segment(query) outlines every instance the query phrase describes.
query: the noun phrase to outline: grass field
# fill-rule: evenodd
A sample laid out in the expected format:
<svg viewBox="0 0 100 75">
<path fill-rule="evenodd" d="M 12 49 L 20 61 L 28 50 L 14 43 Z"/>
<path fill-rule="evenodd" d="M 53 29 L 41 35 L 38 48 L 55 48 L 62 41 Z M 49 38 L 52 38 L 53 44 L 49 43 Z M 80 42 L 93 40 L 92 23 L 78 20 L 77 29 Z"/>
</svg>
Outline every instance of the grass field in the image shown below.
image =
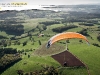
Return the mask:
<svg viewBox="0 0 100 75">
<path fill-rule="evenodd" d="M 17 75 L 16 69 L 17 70 L 23 70 L 24 72 L 28 72 L 42 69 L 41 65 L 44 66 L 52 66 L 52 65 L 57 68 L 58 67 L 60 66 L 61 68 L 58 70 L 62 72 L 62 75 L 88 75 L 87 70 L 86 68 L 77 68 L 79 69 L 73 68 L 65 68 L 61 67 L 61 65 L 56 61 L 52 58 L 50 56 L 51 54 L 55 54 L 61 52 L 62 50 L 63 52 L 66 47 L 66 45 L 64 44 L 59 43 L 59 42 L 54 44 L 52 47 L 52 50 L 50 49 L 47 50 L 45 47 L 47 42 L 49 38 L 58 33 L 52 31 L 52 28 L 61 27 L 59 26 L 64 26 L 64 24 L 56 24 L 52 25 L 46 27 L 48 28 L 44 31 L 41 32 L 44 34 L 44 37 L 39 37 L 34 35 L 32 36 L 35 40 L 34 45 L 29 39 L 29 37 L 26 37 L 18 40 L 22 43 L 19 45 L 12 45 L 7 47 L 16 48 L 19 50 L 28 49 L 36 49 L 30 52 L 26 52 L 27 54 L 27 55 L 23 54 L 22 53 L 22 57 L 23 59 L 12 66 L 10 67 L 1 74 L 2 75 Z M 96 29 L 94 26 L 94 31 L 92 34 L 92 32 L 88 30 L 88 33 L 94 38 L 92 39 L 89 37 L 87 37 L 90 43 L 89 46 L 83 39 L 83 43 L 81 43 L 80 44 L 79 39 L 73 39 L 69 40 L 70 44 L 69 42 L 68 45 L 69 51 L 80 59 L 89 67 L 90 75 L 99 75 L 100 66 L 99 61 L 100 63 L 100 52 L 99 47 L 93 46 L 92 43 L 98 43 L 99 45 L 98 39 L 97 41 L 96 37 L 98 34 L 95 30 Z M 45 18 L 44 19 L 40 18 L 38 19 L 30 19 L 32 20 L 28 19 L 24 21 L 28 23 L 23 23 L 25 31 L 26 32 L 34 28 L 38 25 L 38 22 L 51 21 Z M 72 31 L 76 32 L 81 30 L 83 28 L 79 27 L 78 28 L 70 29 L 67 31 Z M 24 41 L 28 41 L 28 42 L 26 46 L 22 46 L 22 44 Z M 5 37 L 6 36 L 8 35 L 4 32 L 0 32 L 0 36 L 2 33 Z M 36 31 L 31 33 L 36 34 L 40 32 L 36 32 L 39 30 Z M 42 44 L 40 46 L 38 42 L 38 41 L 40 40 Z M 29 59 L 28 57 L 28 54 L 30 54 L 31 55 Z M 51 35 L 49 37 L 45 36 L 47 35 Z M 75 23 L 75 25 L 78 25 L 78 23 Z M 65 42 L 64 40 L 60 42 Z M 26 64 L 24 66 L 24 63 L 28 63 Z M 40 52 L 41 51 L 40 55 L 38 52 Z"/>
<path fill-rule="evenodd" d="M 14 65 L 13 66 L 13 67 L 8 68 L 6 72 L 5 70 L 3 74 L 0 75 L 18 75 L 17 72 L 17 70 L 23 70 L 24 72 L 28 72 L 32 71 L 41 70 L 42 68 L 42 66 L 46 66 L 47 65 L 51 66 L 53 64 L 55 67 L 60 66 L 58 65 L 60 64 L 55 61 L 50 57 L 43 57 L 31 55 L 30 59 L 29 57 L 28 59 L 27 55 L 23 55 L 23 59 Z M 24 66 L 24 63 L 28 63 L 26 64 Z M 48 61 L 48 59 L 49 59 L 49 60 Z"/>
<path fill-rule="evenodd" d="M 25 31 L 26 32 L 34 28 L 36 28 L 36 26 L 40 23 L 38 22 L 50 21 L 52 21 L 50 19 L 42 18 L 37 18 L 35 19 L 26 19 L 24 24 L 23 22 L 24 29 Z"/>
<path fill-rule="evenodd" d="M 71 52 L 79 58 L 89 67 L 90 73 L 92 75 L 98 75 L 99 73 L 99 71 L 100 67 L 99 69 L 100 63 L 99 65 L 100 60 L 98 59 L 100 59 L 99 54 L 99 48 L 97 47 L 92 46 L 91 44 L 88 46 L 84 44 L 80 44 L 82 45 L 75 45 L 77 46 L 73 45 L 69 45 L 70 52 Z M 84 47 L 83 48 L 83 46 L 84 46 Z"/>
</svg>

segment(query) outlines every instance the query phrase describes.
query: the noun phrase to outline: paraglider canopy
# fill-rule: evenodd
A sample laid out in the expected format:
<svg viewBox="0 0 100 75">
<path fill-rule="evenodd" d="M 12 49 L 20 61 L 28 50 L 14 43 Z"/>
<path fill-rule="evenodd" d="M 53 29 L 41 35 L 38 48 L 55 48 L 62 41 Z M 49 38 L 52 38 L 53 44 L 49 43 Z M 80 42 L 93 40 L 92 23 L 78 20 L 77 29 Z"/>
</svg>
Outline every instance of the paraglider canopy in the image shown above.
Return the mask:
<svg viewBox="0 0 100 75">
<path fill-rule="evenodd" d="M 67 40 L 68 39 L 77 38 L 78 39 L 82 39 L 89 43 L 86 37 L 83 35 L 79 33 L 73 32 L 63 32 L 65 33 L 60 33 L 56 35 L 55 35 L 49 39 L 49 40 L 46 47 L 48 48 L 54 43 L 57 41 L 65 39 Z"/>
</svg>

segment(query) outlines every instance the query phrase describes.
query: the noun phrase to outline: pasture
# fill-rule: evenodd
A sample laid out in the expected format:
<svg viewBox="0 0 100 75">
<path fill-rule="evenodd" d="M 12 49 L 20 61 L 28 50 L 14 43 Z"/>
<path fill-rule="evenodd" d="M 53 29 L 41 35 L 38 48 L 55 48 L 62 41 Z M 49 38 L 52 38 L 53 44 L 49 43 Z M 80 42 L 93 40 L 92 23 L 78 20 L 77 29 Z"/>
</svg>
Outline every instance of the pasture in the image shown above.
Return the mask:
<svg viewBox="0 0 100 75">
<path fill-rule="evenodd" d="M 5 70 L 1 75 L 18 75 L 17 72 L 17 70 L 23 70 L 24 72 L 25 73 L 30 72 L 34 72 L 34 71 L 43 69 L 42 65 L 43 66 L 45 67 L 49 66 L 53 66 L 58 69 L 61 74 L 62 75 L 88 75 L 87 69 L 82 67 L 78 68 L 76 68 L 66 67 L 66 68 L 61 66 L 60 63 L 59 63 L 50 56 L 56 54 L 57 54 L 61 52 L 65 51 L 66 47 L 66 41 L 64 40 L 60 40 L 62 41 L 57 42 L 50 47 L 52 48 L 47 49 L 46 46 L 47 42 L 53 35 L 58 34 L 57 32 L 53 32 L 52 29 L 55 28 L 63 26 L 66 26 L 62 23 L 58 24 L 54 24 L 46 26 L 47 28 L 47 29 L 40 32 L 38 28 L 36 28 L 39 23 L 40 22 L 51 21 L 55 21 L 55 19 L 41 18 L 29 19 L 27 16 L 27 19 L 23 20 L 26 22 L 24 23 L 23 23 L 25 35 L 28 31 L 30 31 L 29 33 L 31 34 L 31 39 L 30 41 L 30 36 L 26 36 L 22 38 L 18 39 L 17 40 L 18 41 L 20 42 L 20 45 L 15 45 L 14 43 L 16 40 L 12 40 L 11 41 L 11 45 L 6 47 L 7 48 L 18 48 L 16 49 L 20 51 L 24 50 L 24 52 L 20 55 L 22 56 L 22 60 L 16 63 L 12 66 Z M 81 43 L 80 40 L 81 39 L 70 39 L 68 44 L 69 52 L 70 52 L 77 57 L 87 65 L 89 69 L 90 75 L 99 75 L 100 66 L 99 61 L 100 63 L 100 52 L 99 47 L 98 47 L 91 44 L 96 43 L 100 45 L 99 43 L 100 43 L 97 39 L 97 36 L 99 32 L 97 30 L 97 25 L 91 27 L 87 26 L 81 26 L 77 23 L 79 22 L 73 22 L 74 25 L 79 27 L 75 28 L 69 29 L 63 32 L 78 32 L 85 28 L 87 29 L 87 32 L 91 37 L 87 36 L 86 36 L 89 41 L 90 44 L 88 45 L 83 39 Z M 0 35 L 4 34 L 2 35 L 10 38 L 14 35 L 9 35 L 9 36 L 3 31 L 4 32 L 0 32 Z M 24 42 L 27 41 L 27 43 L 24 47 L 23 45 L 23 41 Z M 44 34 L 44 36 L 39 36 L 40 33 Z M 32 29 L 34 29 L 34 31 L 31 31 Z M 29 59 L 28 56 L 28 55 L 30 55 Z M 40 40 L 41 44 L 39 42 Z M 20 36 L 15 36 L 18 37 Z M 92 39 L 90 38 L 92 37 Z M 35 40 L 32 40 L 33 39 Z"/>
</svg>

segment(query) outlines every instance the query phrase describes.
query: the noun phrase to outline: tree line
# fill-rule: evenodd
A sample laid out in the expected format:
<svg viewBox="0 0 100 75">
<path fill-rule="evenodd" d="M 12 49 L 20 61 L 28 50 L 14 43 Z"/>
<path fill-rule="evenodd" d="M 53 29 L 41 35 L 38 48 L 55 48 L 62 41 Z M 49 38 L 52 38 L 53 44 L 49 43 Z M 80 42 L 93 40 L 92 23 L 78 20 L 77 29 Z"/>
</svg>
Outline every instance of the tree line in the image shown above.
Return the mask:
<svg viewBox="0 0 100 75">
<path fill-rule="evenodd" d="M 20 35 L 24 33 L 24 27 L 21 25 L 0 25 L 0 29 L 1 31 L 5 31 L 7 34 Z"/>
<path fill-rule="evenodd" d="M 43 24 L 39 24 L 39 26 L 38 24 L 36 28 L 40 30 L 39 31 L 40 33 L 48 28 L 47 27 L 47 26 Z"/>
<path fill-rule="evenodd" d="M 6 54 L 16 54 L 17 52 L 17 50 L 12 48 L 0 48 L 0 57 L 4 56 Z"/>
<path fill-rule="evenodd" d="M 47 26 L 49 25 L 56 24 L 60 24 L 60 22 L 56 21 L 48 21 L 44 22 L 39 22 L 39 24 L 43 24 Z"/>
<path fill-rule="evenodd" d="M 17 49 L 9 48 L 0 48 L 0 74 L 6 69 L 13 65 L 15 63 L 21 60 L 22 59 L 20 55 L 17 51 Z"/>
<path fill-rule="evenodd" d="M 0 29 L 1 31 L 5 31 L 7 34 L 20 35 L 24 33 L 24 26 L 20 24 L 24 22 L 18 22 L 15 20 L 6 20 L 4 21 L 0 21 Z"/>
<path fill-rule="evenodd" d="M 69 29 L 78 27 L 79 26 L 71 25 L 66 25 L 68 26 L 63 26 L 55 28 L 52 29 L 53 32 L 59 32 L 57 33 L 62 32 Z"/>
<path fill-rule="evenodd" d="M 87 29 L 82 29 L 82 30 L 77 33 L 79 33 L 86 36 L 90 36 L 87 31 Z"/>
<path fill-rule="evenodd" d="M 0 39 L 7 39 L 7 37 L 0 35 Z"/>
</svg>

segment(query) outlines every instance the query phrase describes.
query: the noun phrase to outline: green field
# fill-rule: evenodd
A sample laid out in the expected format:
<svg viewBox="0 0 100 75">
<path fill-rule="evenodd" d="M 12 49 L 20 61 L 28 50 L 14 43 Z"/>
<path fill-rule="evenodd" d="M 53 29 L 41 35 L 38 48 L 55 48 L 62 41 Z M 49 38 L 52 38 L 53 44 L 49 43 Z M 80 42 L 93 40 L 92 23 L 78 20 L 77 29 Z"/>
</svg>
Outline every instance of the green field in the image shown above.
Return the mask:
<svg viewBox="0 0 100 75">
<path fill-rule="evenodd" d="M 82 67 L 78 68 L 66 67 L 67 68 L 62 67 L 59 63 L 52 58 L 51 55 L 59 53 L 64 51 L 66 47 L 65 40 L 63 40 L 59 41 L 64 43 L 61 43 L 57 42 L 51 46 L 52 47 L 48 49 L 47 50 L 46 45 L 48 41 L 53 35 L 58 34 L 57 32 L 53 32 L 52 29 L 55 28 L 63 26 L 65 26 L 64 23 L 48 25 L 46 30 L 41 31 L 41 33 L 40 33 L 38 28 L 36 28 L 39 24 L 39 22 L 54 21 L 55 21 L 55 19 L 60 19 L 58 18 L 52 19 L 54 18 L 38 18 L 30 19 L 29 17 L 25 16 L 25 17 L 27 17 L 24 21 L 26 23 L 22 23 L 23 27 L 24 25 L 24 34 L 20 35 L 23 36 L 25 36 L 24 37 L 17 40 L 18 41 L 20 42 L 20 45 L 13 44 L 16 40 L 11 40 L 11 44 L 10 46 L 6 46 L 6 48 L 18 48 L 16 49 L 20 51 L 22 50 L 26 51 L 22 53 L 22 60 L 16 63 L 12 66 L 7 69 L 1 74 L 0 75 L 18 75 L 17 72 L 17 70 L 23 70 L 24 72 L 25 73 L 43 69 L 44 68 L 40 66 L 48 67 L 46 66 L 53 66 L 59 70 L 59 74 L 61 71 L 61 75 L 88 75 L 87 69 Z M 74 55 L 84 62 L 88 67 L 89 69 L 90 75 L 99 75 L 100 66 L 99 61 L 100 63 L 100 47 L 93 46 L 92 44 L 95 43 L 100 45 L 100 43 L 97 39 L 97 37 L 99 33 L 97 30 L 98 25 L 94 24 L 96 25 L 90 27 L 88 26 L 80 26 L 78 22 L 73 22 L 74 25 L 79 26 L 76 28 L 74 28 L 63 31 L 66 32 L 78 32 L 82 30 L 84 28 L 88 28 L 87 31 L 87 32 L 92 38 L 92 39 L 88 36 L 86 36 L 89 41 L 89 46 L 83 39 L 81 44 L 80 39 L 70 39 L 68 45 L 69 51 Z M 5 32 L 3 30 L 0 34 L 1 35 L 5 36 L 9 38 L 15 35 L 9 35 Z M 29 39 L 31 38 L 27 34 L 27 32 L 30 31 L 30 33 L 32 38 L 30 39 L 34 39 L 34 41 Z M 27 41 L 27 43 L 24 47 L 23 45 L 23 41 L 24 42 Z M 39 34 L 44 34 L 44 36 L 39 36 Z M 22 18 L 22 16 L 18 16 L 18 18 Z M 40 40 L 41 44 L 40 46 L 39 42 Z M 30 58 L 28 58 L 28 55 L 30 55 Z M 31 31 L 30 30 L 34 29 L 34 31 Z M 15 37 L 19 37 L 21 36 L 17 36 Z M 33 51 L 28 51 L 31 50 Z M 0 40 L 2 40 L 1 38 Z M 26 56 L 25 54 L 26 52 Z M 24 64 L 25 63 L 27 64 Z"/>
</svg>

